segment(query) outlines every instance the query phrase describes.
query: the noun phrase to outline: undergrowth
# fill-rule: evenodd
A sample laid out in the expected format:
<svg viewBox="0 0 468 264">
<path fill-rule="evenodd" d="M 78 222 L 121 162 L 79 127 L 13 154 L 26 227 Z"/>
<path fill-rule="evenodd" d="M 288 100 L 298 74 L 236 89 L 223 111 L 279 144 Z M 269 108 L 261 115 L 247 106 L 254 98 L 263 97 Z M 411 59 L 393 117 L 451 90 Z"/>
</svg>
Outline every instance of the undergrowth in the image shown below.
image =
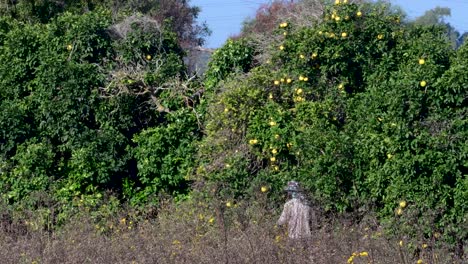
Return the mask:
<svg viewBox="0 0 468 264">
<path fill-rule="evenodd" d="M 387 226 L 377 222 L 376 217 L 370 214 L 356 215 L 336 215 L 328 213 L 317 207 L 313 207 L 312 238 L 302 243 L 288 240 L 285 228 L 276 226 L 276 221 L 281 209 L 269 206 L 267 193 L 260 193 L 255 200 L 233 201 L 220 201 L 195 198 L 176 203 L 169 200 L 159 206 L 155 214 L 143 214 L 138 210 L 127 208 L 111 214 L 98 214 L 84 211 L 71 218 L 60 227 L 48 229 L 47 225 L 39 226 L 35 225 L 35 213 L 31 212 L 28 219 L 23 214 L 22 218 L 15 217 L 15 213 L 7 208 L 2 207 L 0 241 L 0 259 L 2 263 L 182 263 L 379 263 L 462 263 L 467 260 L 462 254 L 457 256 L 451 247 L 436 237 L 422 239 L 417 241 L 407 235 L 407 229 L 397 225 Z"/>
</svg>

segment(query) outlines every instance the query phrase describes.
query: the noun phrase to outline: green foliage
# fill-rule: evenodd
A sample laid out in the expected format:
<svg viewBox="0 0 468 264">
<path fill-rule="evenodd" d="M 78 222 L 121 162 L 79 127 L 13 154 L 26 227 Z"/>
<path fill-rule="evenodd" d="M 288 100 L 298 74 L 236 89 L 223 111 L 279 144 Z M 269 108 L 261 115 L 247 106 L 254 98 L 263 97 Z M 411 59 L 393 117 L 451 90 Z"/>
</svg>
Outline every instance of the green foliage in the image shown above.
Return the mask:
<svg viewBox="0 0 468 264">
<path fill-rule="evenodd" d="M 253 60 L 255 53 L 253 46 L 249 43 L 248 39 L 242 38 L 236 40 L 229 39 L 224 46 L 214 52 L 209 63 L 207 72 L 205 74 L 205 85 L 209 88 L 215 87 L 219 82 L 226 79 L 231 73 L 239 71 L 240 72 L 248 72 L 253 66 Z"/>
<path fill-rule="evenodd" d="M 104 191 L 111 191 L 118 197 L 131 200 L 127 193 L 144 193 L 137 202 L 144 201 L 150 194 L 155 195 L 162 190 L 171 191 L 175 194 L 184 193 L 187 189 L 185 176 L 189 173 L 196 140 L 199 136 L 195 99 L 190 97 L 198 89 L 198 85 L 187 84 L 182 78 L 186 71 L 183 62 L 184 53 L 178 44 L 177 35 L 155 21 L 144 16 L 132 16 L 113 25 L 110 12 L 98 8 L 85 14 L 61 13 L 43 23 L 27 23 L 4 17 L 0 23 L 0 77 L 0 108 L 3 114 L 0 118 L 1 135 L 0 162 L 0 185 L 3 196 L 11 202 L 20 204 L 37 191 L 46 192 L 67 211 L 72 212 L 75 205 L 95 206 L 102 199 Z M 161 161 L 149 164 L 143 163 L 145 159 Z M 75 200 L 83 201 L 76 205 Z"/>
<path fill-rule="evenodd" d="M 138 167 L 138 181 L 143 185 L 142 189 L 138 188 L 135 193 L 126 193 L 133 202 L 141 202 L 158 193 L 162 190 L 174 195 L 182 194 L 186 192 L 192 170 L 196 148 L 195 143 L 198 139 L 198 126 L 197 121 L 193 113 L 182 108 L 181 110 L 170 114 L 167 118 L 168 122 L 167 126 L 160 126 L 146 129 L 134 136 L 133 141 L 136 145 L 133 151 Z M 131 184 L 131 181 L 125 184 Z"/>
<path fill-rule="evenodd" d="M 370 5 L 340 4 L 326 7 L 323 21 L 313 28 L 296 28 L 292 25 L 282 23 L 276 32 L 284 37 L 269 62 L 254 68 L 244 77 L 234 76 L 224 82 L 208 82 L 213 85 L 217 84 L 215 98 L 207 119 L 207 136 L 201 151 L 203 167 L 198 173 L 208 181 L 221 183 L 238 195 L 246 194 L 246 185 L 238 182 L 257 182 L 267 179 L 275 189 L 291 179 L 300 180 L 307 190 L 328 209 L 341 211 L 356 210 L 360 208 L 375 208 L 383 218 L 393 219 L 396 204 L 401 200 L 420 206 L 422 215 L 432 211 L 443 212 L 427 230 L 445 230 L 447 234 L 460 238 L 466 237 L 466 232 L 456 226 L 466 225 L 466 208 L 461 197 L 466 194 L 466 100 L 465 45 L 455 54 L 444 36 L 444 29 L 440 27 L 417 26 L 400 23 L 401 16 L 384 5 Z M 220 71 L 219 62 L 215 59 L 208 71 Z M 232 43 L 228 43 L 220 51 L 231 48 Z M 227 166 L 232 160 L 237 161 L 233 167 Z M 232 59 L 219 60 L 227 65 Z M 229 70 L 221 76 L 228 76 Z"/>
<path fill-rule="evenodd" d="M 58 179 L 67 174 L 68 167 L 65 161 L 72 151 L 90 137 L 90 126 L 94 126 L 94 116 L 92 108 L 95 107 L 96 97 L 92 90 L 102 83 L 103 78 L 96 65 L 105 54 L 110 46 L 103 29 L 108 26 L 109 18 L 104 11 L 81 16 L 77 16 L 67 13 L 48 26 L 20 23 L 12 21 L 9 30 L 5 33 L 0 57 L 4 61 L 0 70 L 2 77 L 2 106 L 8 115 L 2 121 L 2 127 L 6 142 L 2 147 L 2 155 L 7 160 L 11 157 L 19 157 L 7 162 L 10 169 L 2 172 L 2 176 L 9 178 L 10 183 L 5 186 L 5 191 L 17 194 L 13 197 L 21 199 L 34 190 L 48 190 L 50 185 L 45 179 L 51 177 Z M 23 142 L 49 142 L 42 152 L 47 151 L 47 159 L 29 157 L 29 153 L 38 153 L 36 148 L 30 149 L 34 146 L 20 147 Z M 35 187 L 19 188 L 28 184 L 21 183 L 26 176 L 14 177 L 18 165 L 23 167 L 21 175 L 34 175 L 41 184 L 32 183 Z M 43 170 L 29 172 L 36 166 Z M 18 111 L 9 111 L 9 107 L 17 107 Z M 24 159 L 30 159 L 27 166 L 22 163 Z"/>
<path fill-rule="evenodd" d="M 16 20 L 26 22 L 36 22 L 46 24 L 67 12 L 78 14 L 83 14 L 101 9 L 112 10 L 114 18 L 119 20 L 136 13 L 146 15 L 157 21 L 161 24 L 166 24 L 168 31 L 176 33 L 179 44 L 185 47 L 191 47 L 203 45 L 206 36 L 210 34 L 210 31 L 204 23 L 200 24 L 197 20 L 200 10 L 198 6 L 190 6 L 190 1 L 170 0 L 135 0 L 129 1 L 125 0 L 82 0 L 78 1 L 74 0 L 16 0 L 14 1 L 7 1 L 0 5 L 0 15 L 12 17 Z"/>
<path fill-rule="evenodd" d="M 1 195 L 9 201 L 18 201 L 27 197 L 31 192 L 43 190 L 47 189 L 53 181 L 52 175 L 55 169 L 53 163 L 54 154 L 51 149 L 51 145 L 43 142 L 36 142 L 34 139 L 17 146 L 17 154 L 13 156 L 9 164 L 10 168 L 6 168 L 11 172 L 9 174 L 3 173 L 0 174 L 0 187 L 3 191 Z"/>
</svg>

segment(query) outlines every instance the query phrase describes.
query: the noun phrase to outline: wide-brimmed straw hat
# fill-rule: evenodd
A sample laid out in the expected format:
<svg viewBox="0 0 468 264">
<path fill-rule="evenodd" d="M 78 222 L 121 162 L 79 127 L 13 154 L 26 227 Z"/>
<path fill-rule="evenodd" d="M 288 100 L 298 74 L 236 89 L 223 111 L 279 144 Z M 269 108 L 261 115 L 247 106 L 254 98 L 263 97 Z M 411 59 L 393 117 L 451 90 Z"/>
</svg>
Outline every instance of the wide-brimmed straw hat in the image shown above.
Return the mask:
<svg viewBox="0 0 468 264">
<path fill-rule="evenodd" d="M 296 181 L 289 181 L 287 185 L 284 190 L 288 192 L 301 192 L 301 188 L 298 182 Z"/>
</svg>

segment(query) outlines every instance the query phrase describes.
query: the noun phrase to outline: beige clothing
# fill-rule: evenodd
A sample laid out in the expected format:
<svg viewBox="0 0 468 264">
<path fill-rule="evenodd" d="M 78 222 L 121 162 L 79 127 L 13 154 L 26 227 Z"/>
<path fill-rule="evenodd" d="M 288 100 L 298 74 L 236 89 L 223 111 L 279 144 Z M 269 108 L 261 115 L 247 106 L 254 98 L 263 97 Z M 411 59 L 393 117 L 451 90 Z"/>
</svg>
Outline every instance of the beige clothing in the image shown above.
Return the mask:
<svg viewBox="0 0 468 264">
<path fill-rule="evenodd" d="M 289 238 L 293 239 L 310 238 L 311 234 L 309 223 L 310 207 L 304 204 L 299 198 L 294 198 L 285 203 L 283 211 L 277 223 L 279 225 L 288 224 L 288 234 Z"/>
</svg>

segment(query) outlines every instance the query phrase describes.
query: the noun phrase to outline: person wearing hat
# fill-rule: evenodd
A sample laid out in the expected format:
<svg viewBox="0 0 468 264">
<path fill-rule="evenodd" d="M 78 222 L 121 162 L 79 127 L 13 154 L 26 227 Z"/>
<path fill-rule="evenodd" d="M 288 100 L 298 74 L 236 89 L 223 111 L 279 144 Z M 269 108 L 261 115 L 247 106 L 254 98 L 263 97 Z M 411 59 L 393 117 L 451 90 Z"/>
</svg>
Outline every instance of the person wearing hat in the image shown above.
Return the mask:
<svg viewBox="0 0 468 264">
<path fill-rule="evenodd" d="M 301 189 L 298 182 L 294 181 L 289 181 L 285 189 L 291 199 L 285 203 L 282 213 L 277 223 L 278 225 L 282 225 L 287 224 L 288 228 L 288 237 L 293 240 L 303 240 L 311 237 L 310 224 L 309 226 L 310 214 L 310 208 L 303 197 Z"/>
</svg>

